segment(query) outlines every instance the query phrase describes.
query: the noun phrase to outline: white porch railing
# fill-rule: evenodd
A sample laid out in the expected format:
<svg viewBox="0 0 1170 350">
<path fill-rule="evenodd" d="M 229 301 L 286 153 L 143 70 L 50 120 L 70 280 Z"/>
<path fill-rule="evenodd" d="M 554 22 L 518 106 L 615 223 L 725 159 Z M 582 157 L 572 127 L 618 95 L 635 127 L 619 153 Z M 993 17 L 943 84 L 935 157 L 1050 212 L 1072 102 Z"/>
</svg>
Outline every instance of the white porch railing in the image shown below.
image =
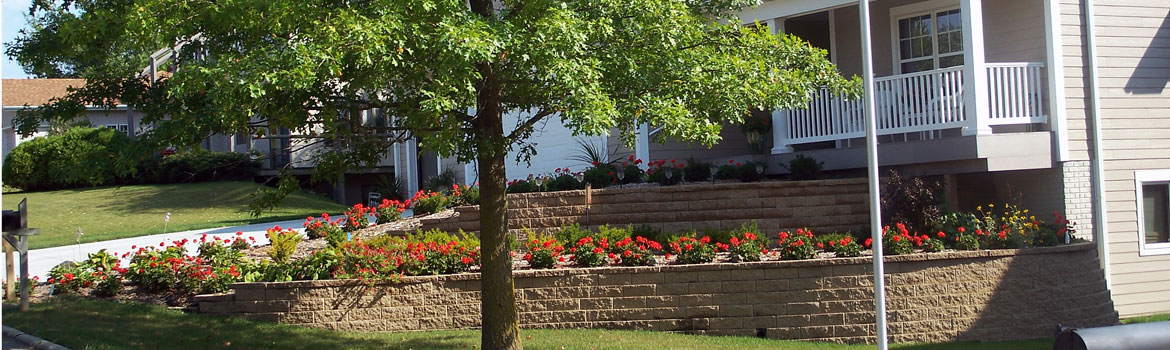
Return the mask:
<svg viewBox="0 0 1170 350">
<path fill-rule="evenodd" d="M 969 125 L 964 106 L 963 66 L 877 78 L 874 81 L 878 135 L 886 135 L 960 128 Z M 804 109 L 782 111 L 775 122 L 778 134 L 776 147 L 784 147 L 796 144 L 839 140 L 864 137 L 863 103 L 859 100 L 848 101 L 823 89 L 816 93 Z M 989 86 L 989 125 L 1023 124 L 1047 122 L 1044 112 L 1043 66 L 1037 63 L 987 63 Z"/>
<path fill-rule="evenodd" d="M 1045 97 L 1044 65 L 1040 63 L 987 63 L 989 87 L 989 112 L 990 120 L 989 125 L 996 125 L 1042 123 L 1047 122 L 1047 116 L 1044 111 Z"/>
</svg>

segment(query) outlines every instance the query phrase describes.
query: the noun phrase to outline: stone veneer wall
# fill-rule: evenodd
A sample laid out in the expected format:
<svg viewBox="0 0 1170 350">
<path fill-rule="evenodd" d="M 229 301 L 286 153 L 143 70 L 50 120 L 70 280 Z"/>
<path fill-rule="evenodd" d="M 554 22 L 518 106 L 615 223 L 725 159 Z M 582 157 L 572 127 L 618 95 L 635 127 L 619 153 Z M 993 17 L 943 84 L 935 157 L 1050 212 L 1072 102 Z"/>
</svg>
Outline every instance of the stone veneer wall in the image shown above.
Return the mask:
<svg viewBox="0 0 1170 350">
<path fill-rule="evenodd" d="M 866 257 L 796 261 L 515 271 L 515 280 L 522 328 L 616 328 L 845 342 L 873 342 L 875 330 L 872 285 L 872 259 Z M 1068 246 L 1015 250 L 952 252 L 887 257 L 886 270 L 889 329 L 893 342 L 928 342 L 1041 338 L 1051 336 L 1057 325 L 1086 327 L 1116 324 L 1118 319 L 1091 243 Z M 200 312 L 339 330 L 396 331 L 476 328 L 480 326 L 479 274 L 469 273 L 443 276 L 407 277 L 398 283 L 382 282 L 370 286 L 354 280 L 303 281 L 272 283 L 240 283 L 231 285 L 232 293 L 196 296 Z"/>
<path fill-rule="evenodd" d="M 566 226 L 575 223 L 591 228 L 601 225 L 649 225 L 670 233 L 692 230 L 737 228 L 754 219 L 762 232 L 773 235 L 782 230 L 793 231 L 799 228 L 809 228 L 817 232 L 847 231 L 865 227 L 868 222 L 868 191 L 866 179 L 852 179 L 805 181 L 774 181 L 751 183 L 725 183 L 662 187 L 610 188 L 593 190 L 591 205 L 586 205 L 585 190 L 514 194 L 508 194 L 508 222 L 510 230 L 532 229 L 537 232 Z M 443 219 L 422 219 L 423 230 L 437 228 L 449 231 L 464 230 L 470 232 L 479 232 L 479 206 L 465 206 L 454 209 L 458 215 Z"/>
</svg>

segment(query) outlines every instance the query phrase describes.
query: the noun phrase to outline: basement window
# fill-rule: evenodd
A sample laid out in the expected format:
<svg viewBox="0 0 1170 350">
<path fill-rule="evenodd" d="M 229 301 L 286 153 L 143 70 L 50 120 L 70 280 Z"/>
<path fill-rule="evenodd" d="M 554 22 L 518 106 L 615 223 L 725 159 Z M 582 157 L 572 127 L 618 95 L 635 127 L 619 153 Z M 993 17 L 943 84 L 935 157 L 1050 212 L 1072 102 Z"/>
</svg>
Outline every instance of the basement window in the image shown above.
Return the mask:
<svg viewBox="0 0 1170 350">
<path fill-rule="evenodd" d="M 1135 181 L 1139 251 L 1140 255 L 1170 255 L 1170 169 L 1165 170 L 1157 170 L 1135 171 Z"/>
</svg>

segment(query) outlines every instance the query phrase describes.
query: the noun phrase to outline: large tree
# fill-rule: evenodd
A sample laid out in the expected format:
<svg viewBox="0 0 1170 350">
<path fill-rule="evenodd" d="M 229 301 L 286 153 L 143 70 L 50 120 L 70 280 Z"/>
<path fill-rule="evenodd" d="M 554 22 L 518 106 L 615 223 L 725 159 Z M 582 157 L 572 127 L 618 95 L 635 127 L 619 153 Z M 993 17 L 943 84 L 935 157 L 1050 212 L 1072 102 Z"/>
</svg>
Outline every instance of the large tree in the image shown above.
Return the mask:
<svg viewBox="0 0 1170 350">
<path fill-rule="evenodd" d="M 92 69 L 88 85 L 55 105 L 110 104 L 115 98 L 143 109 L 153 127 L 141 140 L 150 144 L 195 144 L 211 133 L 253 133 L 282 128 L 337 144 L 319 157 L 318 173 L 328 175 L 378 160 L 395 140 L 415 136 L 428 148 L 479 165 L 481 190 L 483 348 L 488 349 L 519 349 L 518 320 L 507 240 L 505 165 L 510 150 L 530 155 L 539 149 L 527 140 L 538 123 L 554 117 L 579 134 L 599 135 L 617 129 L 630 144 L 635 126 L 645 122 L 662 128 L 661 137 L 715 144 L 723 124 L 741 122 L 751 109 L 791 108 L 808 101 L 811 92 L 822 87 L 853 92 L 858 81 L 842 79 L 821 51 L 794 37 L 772 34 L 765 28 L 742 24 L 733 13 L 757 3 L 751 0 L 241 0 L 96 0 L 59 2 L 38 0 L 31 12 L 40 27 L 17 42 L 56 42 L 57 46 L 19 44 L 9 51 L 35 72 L 51 67 L 107 67 L 136 54 L 110 55 L 114 52 L 149 52 L 162 46 L 179 46 L 174 74 L 156 83 L 115 69 Z M 356 117 L 361 110 L 381 110 L 394 118 L 385 127 L 364 126 Z M 35 121 L 57 119 L 53 108 L 22 118 L 21 130 L 29 131 Z M 110 61 L 81 65 L 68 63 L 91 55 Z M 520 114 L 516 125 L 505 125 L 505 114 Z M 103 33 L 109 37 L 95 42 L 89 33 Z M 51 24 L 65 18 L 70 26 Z"/>
</svg>

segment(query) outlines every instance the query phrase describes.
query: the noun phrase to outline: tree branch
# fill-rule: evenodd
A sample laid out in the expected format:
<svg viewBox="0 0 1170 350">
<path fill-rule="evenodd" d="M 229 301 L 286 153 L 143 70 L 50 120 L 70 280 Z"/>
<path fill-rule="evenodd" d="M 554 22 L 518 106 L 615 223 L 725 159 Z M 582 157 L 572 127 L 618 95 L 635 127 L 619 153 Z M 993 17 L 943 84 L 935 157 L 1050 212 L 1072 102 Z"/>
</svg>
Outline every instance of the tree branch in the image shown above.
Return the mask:
<svg viewBox="0 0 1170 350">
<path fill-rule="evenodd" d="M 533 128 L 536 123 L 555 112 L 542 107 L 542 109 L 522 123 L 506 137 L 509 143 L 514 143 L 518 137 L 525 134 L 529 130 Z"/>
</svg>

